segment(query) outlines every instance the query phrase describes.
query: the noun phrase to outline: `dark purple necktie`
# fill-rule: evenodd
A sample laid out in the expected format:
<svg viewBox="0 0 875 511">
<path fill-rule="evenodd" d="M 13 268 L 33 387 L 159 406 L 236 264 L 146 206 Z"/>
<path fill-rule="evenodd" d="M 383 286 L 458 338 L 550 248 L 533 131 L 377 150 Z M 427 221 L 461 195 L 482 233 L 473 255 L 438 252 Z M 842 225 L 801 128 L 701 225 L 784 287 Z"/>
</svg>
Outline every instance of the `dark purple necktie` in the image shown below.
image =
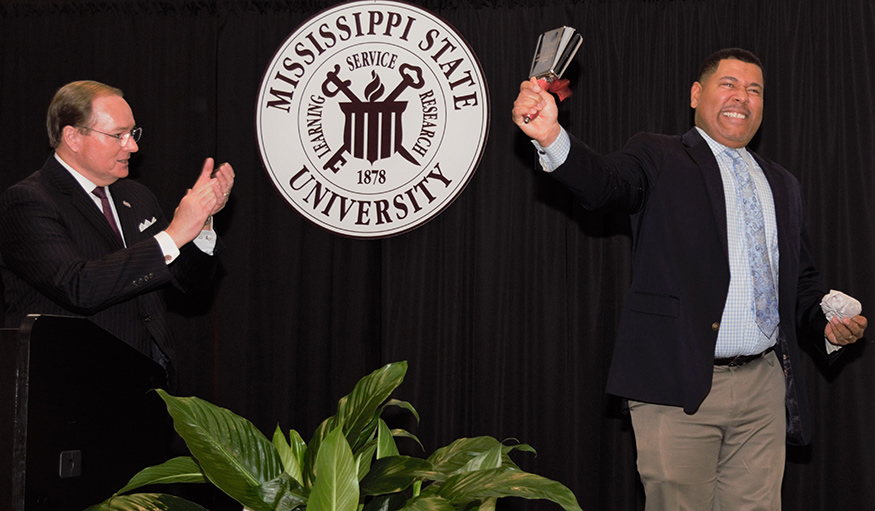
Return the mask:
<svg viewBox="0 0 875 511">
<path fill-rule="evenodd" d="M 120 242 L 124 245 L 122 237 L 118 226 L 115 220 L 109 200 L 103 187 L 98 186 L 91 192 L 96 196 L 100 198 L 104 216 Z"/>
</svg>

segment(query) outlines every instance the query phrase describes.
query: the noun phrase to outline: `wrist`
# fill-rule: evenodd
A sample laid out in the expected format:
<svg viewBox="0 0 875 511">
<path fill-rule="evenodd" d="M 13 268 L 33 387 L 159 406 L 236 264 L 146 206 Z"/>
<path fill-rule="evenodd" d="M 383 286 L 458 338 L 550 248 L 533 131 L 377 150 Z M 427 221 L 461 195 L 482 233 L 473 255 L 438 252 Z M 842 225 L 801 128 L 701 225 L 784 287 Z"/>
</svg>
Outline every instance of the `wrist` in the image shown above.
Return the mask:
<svg viewBox="0 0 875 511">
<path fill-rule="evenodd" d="M 561 132 L 561 127 L 557 122 L 552 128 L 545 136 L 535 140 L 542 148 L 547 148 L 554 143 L 559 136 Z"/>
</svg>

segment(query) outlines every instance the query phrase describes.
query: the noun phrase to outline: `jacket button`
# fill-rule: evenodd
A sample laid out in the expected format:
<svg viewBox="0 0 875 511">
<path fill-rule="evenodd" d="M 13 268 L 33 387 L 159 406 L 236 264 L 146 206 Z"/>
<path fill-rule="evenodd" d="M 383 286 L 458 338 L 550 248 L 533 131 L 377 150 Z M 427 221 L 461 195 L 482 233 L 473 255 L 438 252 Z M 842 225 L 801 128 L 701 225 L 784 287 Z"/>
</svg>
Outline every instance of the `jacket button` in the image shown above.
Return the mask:
<svg viewBox="0 0 875 511">
<path fill-rule="evenodd" d="M 718 322 L 714 322 L 711 326 L 712 331 L 717 332 L 719 331 L 720 323 Z"/>
<path fill-rule="evenodd" d="M 144 322 L 150 322 L 151 320 L 151 315 L 145 314 L 143 317 Z"/>
</svg>

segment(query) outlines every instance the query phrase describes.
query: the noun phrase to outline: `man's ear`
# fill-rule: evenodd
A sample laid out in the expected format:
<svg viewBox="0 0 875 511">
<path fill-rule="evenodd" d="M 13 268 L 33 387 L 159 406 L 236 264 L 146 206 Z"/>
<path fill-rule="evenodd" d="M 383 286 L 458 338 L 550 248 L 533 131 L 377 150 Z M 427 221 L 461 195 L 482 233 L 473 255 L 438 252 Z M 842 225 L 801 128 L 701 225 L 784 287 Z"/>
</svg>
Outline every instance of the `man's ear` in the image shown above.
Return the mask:
<svg viewBox="0 0 875 511">
<path fill-rule="evenodd" d="M 68 125 L 62 129 L 62 139 L 61 143 L 66 144 L 73 152 L 78 152 L 82 144 L 81 138 L 85 135 L 81 134 L 81 129 Z"/>
<path fill-rule="evenodd" d="M 698 101 L 701 91 L 702 93 L 703 88 L 700 82 L 697 81 L 693 83 L 691 89 L 691 93 L 690 106 L 695 109 L 698 105 Z"/>
</svg>

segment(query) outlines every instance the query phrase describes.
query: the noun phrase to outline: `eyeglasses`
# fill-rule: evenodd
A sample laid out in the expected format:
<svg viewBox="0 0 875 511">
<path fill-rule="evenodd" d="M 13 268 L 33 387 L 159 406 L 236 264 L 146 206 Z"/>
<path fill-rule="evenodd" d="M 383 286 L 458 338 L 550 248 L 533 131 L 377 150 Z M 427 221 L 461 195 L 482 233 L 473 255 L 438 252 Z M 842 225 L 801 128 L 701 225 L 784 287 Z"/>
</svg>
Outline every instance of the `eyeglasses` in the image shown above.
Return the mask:
<svg viewBox="0 0 875 511">
<path fill-rule="evenodd" d="M 123 146 L 127 143 L 129 139 L 133 138 L 134 142 L 138 142 L 144 129 L 140 127 L 134 127 L 128 132 L 117 134 L 111 134 L 96 130 L 92 128 L 82 126 L 78 126 L 78 128 L 95 132 L 119 140 L 120 145 Z"/>
</svg>

